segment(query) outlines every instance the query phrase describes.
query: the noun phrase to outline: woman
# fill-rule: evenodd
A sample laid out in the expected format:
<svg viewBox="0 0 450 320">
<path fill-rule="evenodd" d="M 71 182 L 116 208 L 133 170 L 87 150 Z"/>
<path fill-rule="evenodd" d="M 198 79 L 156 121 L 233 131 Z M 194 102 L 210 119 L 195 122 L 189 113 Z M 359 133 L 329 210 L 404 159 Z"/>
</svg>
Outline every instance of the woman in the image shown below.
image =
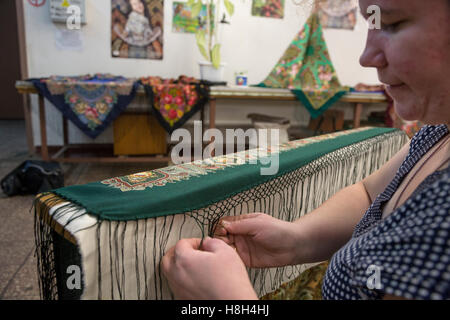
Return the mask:
<svg viewBox="0 0 450 320">
<path fill-rule="evenodd" d="M 386 84 L 388 92 L 394 100 L 396 112 L 405 120 L 420 120 L 427 125 L 384 166 L 362 181 L 341 190 L 314 211 L 292 223 L 279 220 L 260 213 L 225 218 L 217 235 L 218 239 L 207 238 L 203 243 L 202 250 L 197 250 L 201 239 L 182 239 L 164 256 L 161 266 L 177 299 L 257 299 L 256 295 L 250 283 L 245 267 L 269 267 L 331 260 L 323 284 L 324 299 L 400 298 L 421 299 L 446 299 L 450 298 L 450 116 L 450 1 L 446 0 L 425 1 L 419 0 L 360 0 L 361 12 L 366 13 L 369 5 L 378 5 L 381 9 L 381 30 L 369 30 L 366 47 L 359 62 L 364 66 L 377 68 L 380 81 Z"/>
</svg>

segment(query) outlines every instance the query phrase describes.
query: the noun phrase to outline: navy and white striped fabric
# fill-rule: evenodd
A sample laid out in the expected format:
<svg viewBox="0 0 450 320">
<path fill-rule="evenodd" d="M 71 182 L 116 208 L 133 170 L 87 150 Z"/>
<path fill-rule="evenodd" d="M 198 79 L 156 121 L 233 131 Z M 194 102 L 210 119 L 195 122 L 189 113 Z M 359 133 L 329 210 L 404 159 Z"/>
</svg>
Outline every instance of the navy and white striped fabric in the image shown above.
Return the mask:
<svg viewBox="0 0 450 320">
<path fill-rule="evenodd" d="M 425 126 L 412 138 L 409 152 L 390 184 L 375 200 L 355 228 L 352 239 L 332 257 L 323 282 L 322 291 L 324 299 L 380 299 L 386 294 L 412 299 L 450 299 L 450 167 L 433 173 L 424 180 L 406 202 L 387 217 L 382 220 L 382 205 L 389 201 L 406 175 L 423 156 L 441 139 L 450 132 L 445 124 L 435 126 Z"/>
</svg>

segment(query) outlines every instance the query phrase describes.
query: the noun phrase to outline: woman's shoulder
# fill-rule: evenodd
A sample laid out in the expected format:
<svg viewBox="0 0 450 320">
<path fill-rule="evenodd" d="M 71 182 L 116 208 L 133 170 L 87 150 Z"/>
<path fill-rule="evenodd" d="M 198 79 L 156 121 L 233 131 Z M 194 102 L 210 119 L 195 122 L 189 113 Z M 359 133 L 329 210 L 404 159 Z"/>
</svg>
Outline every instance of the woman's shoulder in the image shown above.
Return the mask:
<svg viewBox="0 0 450 320">
<path fill-rule="evenodd" d="M 417 151 L 433 144 L 439 140 L 444 136 L 449 133 L 447 125 L 443 124 L 439 125 L 425 125 L 412 137 L 410 145 L 410 153 L 417 152 Z"/>
<path fill-rule="evenodd" d="M 380 294 L 392 294 L 412 299 L 450 299 L 450 293 L 450 239 L 450 169 L 444 169 L 440 177 L 416 195 L 410 198 L 401 206 L 369 232 L 356 240 L 360 247 L 354 258 L 352 268 L 354 275 L 354 284 L 361 287 L 365 286 L 370 276 L 366 271 L 373 265 L 382 267 L 381 288 Z"/>
</svg>

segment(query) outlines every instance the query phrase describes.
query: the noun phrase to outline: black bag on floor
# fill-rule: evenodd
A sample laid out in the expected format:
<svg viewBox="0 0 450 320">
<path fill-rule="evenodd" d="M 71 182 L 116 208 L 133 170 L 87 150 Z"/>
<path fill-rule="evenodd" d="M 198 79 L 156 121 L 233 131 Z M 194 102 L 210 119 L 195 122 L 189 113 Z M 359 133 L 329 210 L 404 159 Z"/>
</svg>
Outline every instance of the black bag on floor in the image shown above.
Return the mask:
<svg viewBox="0 0 450 320">
<path fill-rule="evenodd" d="M 29 160 L 24 162 L 0 181 L 1 187 L 4 193 L 9 196 L 20 194 L 36 194 L 59 188 L 64 186 L 64 178 L 62 170 L 59 164 L 54 162 L 46 162 L 34 160 Z"/>
</svg>

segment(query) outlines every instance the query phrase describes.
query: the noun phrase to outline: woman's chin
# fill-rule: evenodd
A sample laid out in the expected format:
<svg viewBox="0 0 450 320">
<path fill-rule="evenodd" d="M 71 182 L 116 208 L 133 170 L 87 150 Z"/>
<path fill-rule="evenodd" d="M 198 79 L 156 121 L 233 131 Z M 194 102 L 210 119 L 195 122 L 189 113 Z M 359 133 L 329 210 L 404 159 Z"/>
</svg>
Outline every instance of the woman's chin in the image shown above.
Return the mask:
<svg viewBox="0 0 450 320">
<path fill-rule="evenodd" d="M 406 103 L 394 101 L 394 107 L 396 112 L 398 116 L 404 120 L 409 121 L 421 120 L 420 119 L 422 114 L 420 108 L 416 108 L 418 107 L 413 103 Z"/>
</svg>

